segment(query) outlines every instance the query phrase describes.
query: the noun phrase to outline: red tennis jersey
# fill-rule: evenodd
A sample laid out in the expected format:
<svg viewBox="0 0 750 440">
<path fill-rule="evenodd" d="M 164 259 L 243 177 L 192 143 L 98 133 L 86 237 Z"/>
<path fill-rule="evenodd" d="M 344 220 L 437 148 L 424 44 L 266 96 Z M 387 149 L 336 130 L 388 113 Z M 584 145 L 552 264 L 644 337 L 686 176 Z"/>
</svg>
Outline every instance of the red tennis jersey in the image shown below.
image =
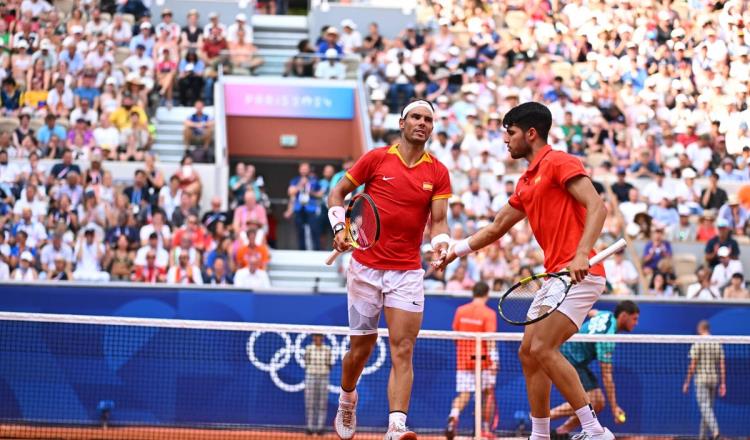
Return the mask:
<svg viewBox="0 0 750 440">
<path fill-rule="evenodd" d="M 371 196 L 378 210 L 381 228 L 379 241 L 371 248 L 364 251 L 354 250 L 353 257 L 360 263 L 374 269 L 387 270 L 412 270 L 421 268 L 420 247 L 432 200 L 446 199 L 452 196 L 448 169 L 434 157 L 426 151 L 413 167 L 408 167 L 401 155 L 397 145 L 373 149 L 358 160 L 346 174 L 347 178 L 357 186 L 365 184 L 365 193 Z"/>
<path fill-rule="evenodd" d="M 461 306 L 455 312 L 452 328 L 454 331 L 467 332 L 497 332 L 497 313 L 488 306 L 472 302 Z M 456 354 L 457 370 L 461 371 L 472 370 L 475 368 L 475 358 L 476 348 L 474 340 L 456 340 Z M 484 341 L 481 350 L 482 361 L 481 368 L 486 370 L 490 368 L 492 363 L 488 352 L 490 344 L 495 344 L 495 341 Z"/>
<path fill-rule="evenodd" d="M 563 270 L 574 258 L 585 225 L 586 209 L 567 190 L 566 185 L 572 179 L 578 176 L 588 177 L 580 160 L 564 152 L 552 150 L 548 144 L 538 154 L 518 181 L 515 191 L 507 202 L 514 208 L 524 212 L 528 218 L 535 237 L 544 252 L 544 267 L 549 272 L 557 272 Z M 605 276 L 604 266 L 600 263 L 591 268 L 590 273 L 594 275 Z M 589 259 L 597 253 L 591 249 Z"/>
</svg>

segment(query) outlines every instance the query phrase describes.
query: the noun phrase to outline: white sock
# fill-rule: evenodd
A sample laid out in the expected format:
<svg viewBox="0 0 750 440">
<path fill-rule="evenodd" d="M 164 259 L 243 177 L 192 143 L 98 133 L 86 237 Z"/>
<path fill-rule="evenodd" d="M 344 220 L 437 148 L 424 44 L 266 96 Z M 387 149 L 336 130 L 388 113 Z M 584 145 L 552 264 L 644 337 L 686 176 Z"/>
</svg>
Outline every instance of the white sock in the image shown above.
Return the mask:
<svg viewBox="0 0 750 440">
<path fill-rule="evenodd" d="M 456 418 L 457 420 L 460 414 L 460 410 L 457 408 L 452 408 L 450 412 L 449 417 Z"/>
<path fill-rule="evenodd" d="M 602 434 L 604 431 L 603 427 L 600 424 L 593 409 L 590 404 L 575 411 L 578 418 L 581 424 L 582 430 L 588 433 L 593 434 Z"/>
<path fill-rule="evenodd" d="M 339 402 L 354 403 L 358 402 L 357 401 L 357 393 L 356 389 L 353 390 L 348 392 L 346 391 L 342 388 L 340 393 Z"/>
<path fill-rule="evenodd" d="M 394 425 L 405 425 L 407 416 L 407 414 L 403 412 L 399 411 L 394 411 L 389 413 L 389 426 Z"/>
<path fill-rule="evenodd" d="M 550 440 L 550 417 L 542 418 L 538 418 L 531 416 L 532 428 L 532 432 L 529 440 Z"/>
</svg>

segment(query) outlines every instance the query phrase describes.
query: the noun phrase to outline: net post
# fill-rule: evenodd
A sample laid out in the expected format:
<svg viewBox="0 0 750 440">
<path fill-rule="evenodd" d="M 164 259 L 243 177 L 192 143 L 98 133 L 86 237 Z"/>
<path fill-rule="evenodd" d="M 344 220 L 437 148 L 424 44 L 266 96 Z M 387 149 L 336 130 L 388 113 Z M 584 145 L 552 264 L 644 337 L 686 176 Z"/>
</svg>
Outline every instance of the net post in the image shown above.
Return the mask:
<svg viewBox="0 0 750 440">
<path fill-rule="evenodd" d="M 475 419 L 474 440 L 482 440 L 482 386 L 482 379 L 481 375 L 482 371 L 482 345 L 483 339 L 481 335 L 477 334 L 475 337 L 475 363 L 474 367 L 475 393 Z"/>
</svg>

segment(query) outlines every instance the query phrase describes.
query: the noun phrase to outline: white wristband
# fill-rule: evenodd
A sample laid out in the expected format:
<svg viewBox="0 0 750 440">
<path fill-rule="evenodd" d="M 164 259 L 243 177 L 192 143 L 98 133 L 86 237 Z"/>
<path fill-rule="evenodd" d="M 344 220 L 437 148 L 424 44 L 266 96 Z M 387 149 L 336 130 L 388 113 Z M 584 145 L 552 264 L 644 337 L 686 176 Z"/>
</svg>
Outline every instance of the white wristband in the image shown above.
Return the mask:
<svg viewBox="0 0 750 440">
<path fill-rule="evenodd" d="M 334 206 L 329 208 L 328 212 L 328 216 L 330 224 L 332 228 L 336 225 L 340 223 L 345 223 L 345 208 L 342 206 Z"/>
<path fill-rule="evenodd" d="M 437 235 L 431 239 L 431 244 L 433 248 L 433 249 L 437 249 L 438 245 L 443 243 L 448 244 L 450 244 L 450 237 L 447 233 L 442 233 Z"/>
<path fill-rule="evenodd" d="M 460 258 L 465 256 L 472 252 L 473 252 L 469 244 L 470 237 L 459 241 L 455 242 L 454 249 L 455 254 Z"/>
</svg>

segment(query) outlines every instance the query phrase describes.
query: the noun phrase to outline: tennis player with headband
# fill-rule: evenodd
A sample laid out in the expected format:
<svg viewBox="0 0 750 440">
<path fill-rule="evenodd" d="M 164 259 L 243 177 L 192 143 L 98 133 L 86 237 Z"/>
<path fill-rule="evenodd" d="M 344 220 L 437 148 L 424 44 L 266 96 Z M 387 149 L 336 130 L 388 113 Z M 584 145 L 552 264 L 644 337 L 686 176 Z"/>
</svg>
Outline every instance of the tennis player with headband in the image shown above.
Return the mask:
<svg viewBox="0 0 750 440">
<path fill-rule="evenodd" d="M 362 156 L 331 191 L 329 198 L 329 219 L 335 235 L 333 246 L 340 251 L 347 251 L 351 247 L 345 238 L 344 225 L 345 216 L 344 199 L 348 194 L 364 183 L 366 192 L 373 200 L 379 213 L 381 229 L 380 240 L 368 250 L 354 250 L 347 274 L 348 310 L 351 340 L 349 350 L 343 360 L 339 406 L 334 423 L 336 432 L 341 439 L 350 439 L 355 435 L 357 398 L 356 385 L 376 342 L 379 319 L 383 309 L 388 330 L 392 364 L 387 391 L 390 410 L 388 431 L 384 440 L 416 440 L 416 435 L 405 427 L 413 380 L 412 354 L 416 338 L 421 326 L 424 304 L 423 271 L 421 267 L 420 248 L 425 226 L 430 218 L 430 233 L 436 254 L 445 258 L 449 242 L 447 218 L 448 200 L 451 195 L 449 172 L 445 166 L 424 150 L 433 130 L 434 109 L 428 101 L 419 100 L 410 103 L 403 109 L 399 123 L 401 134 L 399 142 L 393 145 L 374 149 Z"/>
<path fill-rule="evenodd" d="M 550 438 L 550 394 L 552 382 L 572 407 L 580 421 L 583 431 L 575 440 L 609 440 L 614 438 L 611 432 L 600 425 L 575 369 L 559 351 L 560 345 L 577 332 L 591 308 L 605 289 L 604 269 L 600 263 L 589 268 L 589 258 L 595 255 L 593 248 L 601 232 L 606 216 L 606 209 L 579 159 L 566 153 L 552 150 L 546 141 L 552 121 L 550 109 L 539 103 L 528 102 L 511 109 L 502 120 L 505 128 L 504 140 L 513 159 L 526 159 L 529 163 L 508 202 L 498 213 L 493 223 L 483 228 L 470 237 L 452 244 L 446 259 L 436 267 L 443 267 L 455 259 L 480 249 L 498 240 L 518 222 L 526 217 L 545 257 L 544 264 L 546 272 L 556 272 L 568 268 L 574 284 L 560 307 L 546 318 L 526 327 L 519 354 L 525 378 L 532 419 L 531 440 L 545 440 Z M 537 294 L 529 311 L 529 315 L 546 312 L 550 306 L 544 303 L 545 298 Z"/>
</svg>

